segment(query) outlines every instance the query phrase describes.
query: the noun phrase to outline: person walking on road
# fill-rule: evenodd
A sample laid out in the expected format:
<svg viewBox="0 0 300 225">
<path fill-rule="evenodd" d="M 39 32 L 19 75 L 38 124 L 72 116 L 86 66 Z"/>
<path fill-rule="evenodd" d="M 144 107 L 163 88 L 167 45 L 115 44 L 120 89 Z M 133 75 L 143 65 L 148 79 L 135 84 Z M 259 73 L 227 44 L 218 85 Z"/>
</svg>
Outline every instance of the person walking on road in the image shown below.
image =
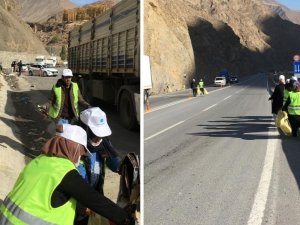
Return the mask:
<svg viewBox="0 0 300 225">
<path fill-rule="evenodd" d="M 123 225 L 134 224 L 134 219 L 123 209 L 104 196 L 101 195 L 86 183 L 79 174 L 75 167 L 80 160 L 81 156 L 90 154 L 87 148 L 87 134 L 80 126 L 65 124 L 59 126 L 58 133 L 52 138 L 46 142 L 42 148 L 42 154 L 31 161 L 23 170 L 19 176 L 12 190 L 5 199 L 0 208 L 0 224 L 4 225 L 31 224 L 46 224 L 72 225 L 75 217 L 75 212 L 85 214 L 92 211 L 101 215 L 109 219 L 118 225 Z"/>
<path fill-rule="evenodd" d="M 89 103 L 84 100 L 81 94 L 77 83 L 72 82 L 73 72 L 69 69 L 64 69 L 63 71 L 62 78 L 57 81 L 57 83 L 53 86 L 52 91 L 49 102 L 47 107 L 48 111 L 47 113 L 49 117 L 53 119 L 58 124 L 73 124 L 78 121 L 79 115 L 79 104 L 86 108 L 90 107 Z"/>
<path fill-rule="evenodd" d="M 280 75 L 279 77 L 279 81 L 277 85 L 276 85 L 273 93 L 270 97 L 269 100 L 272 100 L 272 113 L 276 115 L 277 115 L 278 111 L 282 109 L 283 103 L 284 93 L 285 81 L 285 77 L 284 75 Z"/>
<path fill-rule="evenodd" d="M 18 76 L 20 76 L 22 72 L 22 60 L 20 60 L 17 65 L 18 65 Z"/>
<path fill-rule="evenodd" d="M 204 83 L 202 79 L 200 79 L 199 84 L 200 93 L 203 95 L 204 95 Z"/>
<path fill-rule="evenodd" d="M 88 156 L 84 156 L 81 161 L 77 168 L 80 174 L 86 182 L 92 186 L 99 194 L 104 195 L 103 189 L 105 177 L 105 167 L 107 166 L 112 172 L 118 173 L 121 162 L 121 158 L 112 144 L 108 137 L 112 134 L 111 130 L 107 122 L 106 114 L 98 107 L 93 107 L 80 112 L 80 121 L 84 124 L 80 125 L 87 131 L 87 146 L 91 154 Z M 83 216 L 78 216 L 76 224 L 84 225 L 82 224 L 88 224 L 88 216 L 82 217 Z"/>
<path fill-rule="evenodd" d="M 195 79 L 192 79 L 191 83 L 191 87 L 193 95 L 193 97 L 196 97 L 197 95 L 197 85 Z"/>
<path fill-rule="evenodd" d="M 288 113 L 288 117 L 291 127 L 292 131 L 292 135 L 293 137 L 297 137 L 297 133 L 298 129 L 300 126 L 300 83 L 297 81 L 295 81 L 293 85 L 293 91 L 290 92 L 286 102 L 284 106 L 283 107 L 283 111 L 285 111 Z"/>
</svg>

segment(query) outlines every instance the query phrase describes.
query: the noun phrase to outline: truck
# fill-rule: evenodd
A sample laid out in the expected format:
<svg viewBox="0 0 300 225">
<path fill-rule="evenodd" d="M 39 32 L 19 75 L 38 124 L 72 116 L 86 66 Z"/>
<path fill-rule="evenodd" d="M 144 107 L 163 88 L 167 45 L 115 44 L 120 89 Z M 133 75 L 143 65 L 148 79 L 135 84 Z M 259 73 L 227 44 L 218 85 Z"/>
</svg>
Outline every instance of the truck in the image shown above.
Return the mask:
<svg viewBox="0 0 300 225">
<path fill-rule="evenodd" d="M 143 82 L 144 98 L 144 102 L 145 104 L 148 100 L 150 95 L 150 92 L 152 88 L 152 79 L 150 61 L 150 57 L 146 55 L 142 55 L 142 59 L 141 60 L 143 67 L 143 73 L 142 78 L 143 76 Z"/>
<path fill-rule="evenodd" d="M 50 57 L 45 60 L 45 64 L 48 66 L 53 67 L 55 67 L 57 62 L 56 59 L 56 57 L 54 56 L 52 56 Z"/>
<path fill-rule="evenodd" d="M 123 0 L 99 16 L 70 31 L 68 43 L 68 66 L 73 72 L 75 79 L 78 83 L 83 96 L 89 101 L 95 98 L 116 106 L 120 114 L 122 124 L 130 130 L 137 129 L 139 125 L 140 105 L 140 32 L 139 24 L 140 16 L 139 8 L 140 0 Z"/>
<path fill-rule="evenodd" d="M 228 70 L 226 69 L 224 69 L 219 72 L 219 76 L 217 77 L 225 77 L 226 81 L 226 83 L 230 83 L 230 74 Z"/>
<path fill-rule="evenodd" d="M 44 65 L 45 65 L 45 56 L 36 56 L 35 60 L 35 64 Z"/>
</svg>

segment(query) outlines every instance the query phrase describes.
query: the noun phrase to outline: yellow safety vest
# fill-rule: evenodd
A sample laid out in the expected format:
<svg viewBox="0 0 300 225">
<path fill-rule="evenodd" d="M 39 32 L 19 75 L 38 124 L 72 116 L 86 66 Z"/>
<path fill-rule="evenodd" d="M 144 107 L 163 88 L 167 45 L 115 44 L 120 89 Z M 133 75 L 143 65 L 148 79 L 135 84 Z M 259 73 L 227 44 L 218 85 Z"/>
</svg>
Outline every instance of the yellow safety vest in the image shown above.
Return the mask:
<svg viewBox="0 0 300 225">
<path fill-rule="evenodd" d="M 288 114 L 293 115 L 300 115 L 300 92 L 290 92 L 289 95 L 291 102 L 288 107 Z"/>
<path fill-rule="evenodd" d="M 51 118 L 56 119 L 59 115 L 61 111 L 62 103 L 63 105 L 62 96 L 62 88 L 60 87 L 56 87 L 56 85 L 54 85 L 52 89 L 53 89 L 56 101 L 55 101 L 54 105 L 51 105 L 48 113 Z M 78 104 L 78 96 L 79 88 L 77 83 L 72 82 L 71 89 L 72 87 L 73 100 L 75 101 L 71 104 L 74 106 L 75 113 L 74 111 L 76 117 L 80 116 L 79 115 Z"/>
<path fill-rule="evenodd" d="M 29 163 L 23 170 L 19 176 L 13 190 L 8 195 L 0 207 L 0 217 L 1 225 L 6 225 L 10 224 L 19 225 L 27 224 L 34 225 L 48 225 L 52 224 L 67 225 L 72 225 L 75 217 L 76 199 L 71 198 L 64 204 L 60 207 L 54 208 L 51 205 L 51 197 L 55 189 L 60 183 L 64 176 L 71 170 L 75 169 L 75 165 L 68 159 L 57 157 L 51 157 L 43 155 L 40 155 Z"/>
</svg>

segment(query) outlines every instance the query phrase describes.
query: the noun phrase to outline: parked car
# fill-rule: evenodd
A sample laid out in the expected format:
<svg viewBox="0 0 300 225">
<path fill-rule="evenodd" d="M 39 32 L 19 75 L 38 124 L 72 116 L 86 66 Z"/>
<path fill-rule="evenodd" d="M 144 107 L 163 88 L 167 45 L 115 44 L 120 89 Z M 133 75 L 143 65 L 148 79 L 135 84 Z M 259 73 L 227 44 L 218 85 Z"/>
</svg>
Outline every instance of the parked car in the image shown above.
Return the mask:
<svg viewBox="0 0 300 225">
<path fill-rule="evenodd" d="M 58 70 L 54 68 L 47 67 L 43 65 L 38 64 L 34 64 L 30 66 L 29 73 L 30 76 L 57 76 L 58 74 Z"/>
<path fill-rule="evenodd" d="M 226 84 L 226 77 L 216 77 L 214 82 L 215 86 L 225 86 Z"/>
<path fill-rule="evenodd" d="M 230 83 L 238 83 L 239 81 L 237 76 L 231 76 L 230 79 Z"/>
<path fill-rule="evenodd" d="M 27 72 L 28 70 L 28 65 L 30 64 L 22 63 L 22 69 L 21 67 L 22 72 Z M 19 72 L 19 67 L 17 65 L 16 69 L 16 72 Z"/>
</svg>

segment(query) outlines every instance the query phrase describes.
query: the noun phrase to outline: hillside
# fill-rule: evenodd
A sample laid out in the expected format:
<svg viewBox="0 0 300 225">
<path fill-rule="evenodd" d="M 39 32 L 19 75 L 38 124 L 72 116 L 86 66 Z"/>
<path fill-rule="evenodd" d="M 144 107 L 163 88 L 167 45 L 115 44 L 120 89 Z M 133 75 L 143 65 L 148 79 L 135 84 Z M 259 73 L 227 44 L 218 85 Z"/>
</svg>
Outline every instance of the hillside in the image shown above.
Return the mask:
<svg viewBox="0 0 300 225">
<path fill-rule="evenodd" d="M 183 84 L 188 85 L 193 76 L 197 79 L 204 78 L 206 83 L 211 83 L 220 70 L 226 68 L 232 73 L 241 76 L 262 71 L 283 70 L 291 70 L 292 57 L 300 48 L 298 38 L 300 34 L 300 26 L 283 19 L 261 0 L 224 0 L 220 1 L 206 0 L 174 0 L 171 7 L 166 0 L 145 0 L 145 53 L 150 56 L 152 68 L 153 92 L 158 93 L 182 89 Z M 183 78 L 186 73 L 187 79 Z"/>
<path fill-rule="evenodd" d="M 18 17 L 19 13 L 19 8 L 17 4 L 14 0 L 7 2 L 2 0 L 0 3 L 0 25 L 2 29 L 2 32 L 0 32 L 0 51 L 12 51 L 17 52 L 40 53 L 47 54 L 43 45 L 39 40 L 32 32 L 29 26 L 25 23 Z"/>
<path fill-rule="evenodd" d="M 43 23 L 47 21 L 50 17 L 59 15 L 59 13 L 62 13 L 64 9 L 71 9 L 76 7 L 77 6 L 68 0 L 46 0 L 41 1 L 31 0 L 16 0 L 20 7 L 21 12 L 20 15 L 24 21 L 25 21 L 29 23 Z"/>
</svg>

